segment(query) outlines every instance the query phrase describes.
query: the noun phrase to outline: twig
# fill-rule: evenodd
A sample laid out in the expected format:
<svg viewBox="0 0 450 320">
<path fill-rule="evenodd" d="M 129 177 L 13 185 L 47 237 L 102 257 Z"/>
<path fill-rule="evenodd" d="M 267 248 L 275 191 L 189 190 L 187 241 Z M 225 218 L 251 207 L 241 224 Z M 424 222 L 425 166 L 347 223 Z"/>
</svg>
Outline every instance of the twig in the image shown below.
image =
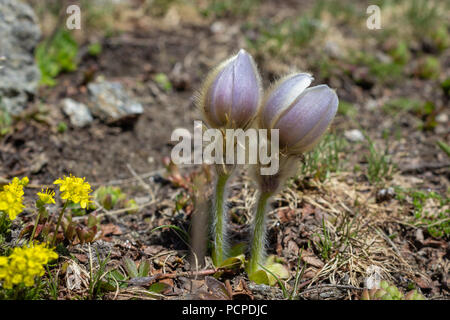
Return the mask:
<svg viewBox="0 0 450 320">
<path fill-rule="evenodd" d="M 419 173 L 421 172 L 430 170 L 431 171 L 445 168 L 450 167 L 450 163 L 420 163 L 422 164 L 412 165 L 401 168 L 401 172 L 404 173 Z"/>
<path fill-rule="evenodd" d="M 134 170 L 129 163 L 128 165 L 127 163 L 127 167 L 128 169 L 131 173 L 138 181 L 149 193 L 154 201 L 156 200 L 155 195 L 153 191 L 150 186 L 146 183 L 144 181 Z"/>
<path fill-rule="evenodd" d="M 365 289 L 363 288 L 357 287 L 350 285 L 346 285 L 328 284 L 320 284 L 322 285 L 318 285 L 313 288 L 309 288 L 298 294 L 301 295 L 311 292 L 318 291 L 323 288 L 333 288 L 349 290 L 359 290 L 361 291 Z"/>
<path fill-rule="evenodd" d="M 90 184 L 93 186 L 108 185 L 119 185 L 129 183 L 134 181 L 138 179 L 139 178 L 145 179 L 156 175 L 164 173 L 166 170 L 165 168 L 161 168 L 156 170 L 141 174 L 139 174 L 130 178 L 112 180 L 104 183 L 98 182 L 99 183 L 94 183 Z"/>
<path fill-rule="evenodd" d="M 400 259 L 402 260 L 402 262 L 406 263 L 406 262 L 403 257 L 401 253 L 397 247 L 394 243 L 383 231 L 378 228 L 376 228 L 370 227 L 372 228 L 381 236 L 385 239 L 386 242 L 388 242 L 397 254 Z"/>
<path fill-rule="evenodd" d="M 427 224 L 423 224 L 423 226 L 430 227 L 441 224 L 442 223 L 446 222 L 450 220 L 450 218 L 444 218 L 444 219 L 433 222 L 435 223 Z"/>
<path fill-rule="evenodd" d="M 167 273 L 159 273 L 149 277 L 140 277 L 131 279 L 127 281 L 123 281 L 131 285 L 139 286 L 148 285 L 156 281 L 167 279 L 171 279 L 179 277 L 194 277 L 211 275 L 223 270 L 225 269 L 219 268 L 213 269 L 208 269 L 196 271 L 181 272 Z"/>
<path fill-rule="evenodd" d="M 111 216 L 115 214 L 118 214 L 126 212 L 132 209 L 133 210 L 137 209 L 138 210 L 156 203 L 157 202 L 153 200 L 139 206 L 136 208 L 125 208 L 112 211 L 108 211 L 102 207 L 101 209 L 102 209 L 106 212 L 97 216 L 97 219 L 106 215 Z M 85 216 L 77 216 L 79 217 L 74 217 L 73 220 L 81 220 L 85 218 Z"/>
</svg>

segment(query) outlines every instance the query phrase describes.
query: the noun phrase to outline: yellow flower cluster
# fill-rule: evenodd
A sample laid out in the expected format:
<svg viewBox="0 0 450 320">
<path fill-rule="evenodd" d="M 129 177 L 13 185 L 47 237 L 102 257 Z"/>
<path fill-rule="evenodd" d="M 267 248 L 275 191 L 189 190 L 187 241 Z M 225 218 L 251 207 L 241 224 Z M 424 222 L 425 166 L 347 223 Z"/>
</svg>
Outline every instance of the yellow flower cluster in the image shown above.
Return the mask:
<svg viewBox="0 0 450 320">
<path fill-rule="evenodd" d="M 91 203 L 89 193 L 92 192 L 91 187 L 88 182 L 85 182 L 85 178 L 79 178 L 71 175 L 68 177 L 64 176 L 64 178 L 55 180 L 54 184 L 60 184 L 61 199 L 69 200 L 75 203 L 79 203 L 82 208 L 86 208 L 90 201 Z"/>
<path fill-rule="evenodd" d="M 27 246 L 21 247 L 17 247 L 13 249 L 13 253 L 7 257 L 1 256 L 0 259 L 0 279 L 3 283 L 3 288 L 10 289 L 15 285 L 23 283 L 26 287 L 34 286 L 35 276 L 42 276 L 45 272 L 44 266 L 50 261 L 58 258 L 58 254 L 44 244 L 35 244 L 28 247 Z"/>
<path fill-rule="evenodd" d="M 26 176 L 20 180 L 16 177 L 9 184 L 4 186 L 3 191 L 0 192 L 0 210 L 8 214 L 10 220 L 14 220 L 19 213 L 21 213 L 24 207 L 23 202 L 23 196 L 24 194 L 23 187 L 27 185 L 29 180 Z"/>
<path fill-rule="evenodd" d="M 55 198 L 54 200 L 55 192 L 56 191 L 50 190 L 47 188 L 46 190 L 42 189 L 40 193 L 39 191 L 37 194 L 39 197 L 40 201 L 41 201 L 45 204 L 55 204 Z"/>
</svg>

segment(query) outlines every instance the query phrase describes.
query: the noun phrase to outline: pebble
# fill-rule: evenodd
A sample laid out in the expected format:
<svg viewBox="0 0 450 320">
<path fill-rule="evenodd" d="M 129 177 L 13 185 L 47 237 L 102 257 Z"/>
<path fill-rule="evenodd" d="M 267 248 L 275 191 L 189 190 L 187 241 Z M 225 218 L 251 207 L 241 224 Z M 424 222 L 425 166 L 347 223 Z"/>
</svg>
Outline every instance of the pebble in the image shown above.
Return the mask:
<svg viewBox="0 0 450 320">
<path fill-rule="evenodd" d="M 391 187 L 383 189 L 382 189 L 377 192 L 376 197 L 376 202 L 379 203 L 381 202 L 390 200 L 394 198 L 396 194 L 394 189 Z"/>
<path fill-rule="evenodd" d="M 117 82 L 102 81 L 100 82 L 93 82 L 88 85 L 88 90 L 90 99 L 90 103 L 88 105 L 91 110 L 92 114 L 104 121 L 110 123 L 136 120 L 136 118 L 144 112 L 142 104 L 133 99 L 124 88 L 121 83 Z"/>
<path fill-rule="evenodd" d="M 93 118 L 87 106 L 82 103 L 80 103 L 69 98 L 63 99 L 63 110 L 65 114 L 69 117 L 71 124 L 77 127 L 85 127 L 93 121 Z"/>
<path fill-rule="evenodd" d="M 351 129 L 353 130 L 348 130 L 344 132 L 344 134 L 345 138 L 352 142 L 357 142 L 364 141 L 364 136 L 360 130 L 356 129 Z"/>
</svg>

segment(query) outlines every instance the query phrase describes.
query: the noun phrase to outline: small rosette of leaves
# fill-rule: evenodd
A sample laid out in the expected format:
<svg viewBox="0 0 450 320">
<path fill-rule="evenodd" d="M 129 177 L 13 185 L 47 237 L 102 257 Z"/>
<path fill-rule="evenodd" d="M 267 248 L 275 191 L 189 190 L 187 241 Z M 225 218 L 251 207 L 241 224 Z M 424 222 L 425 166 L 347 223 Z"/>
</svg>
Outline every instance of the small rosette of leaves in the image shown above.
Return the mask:
<svg viewBox="0 0 450 320">
<path fill-rule="evenodd" d="M 127 195 L 122 191 L 120 187 L 107 186 L 103 186 L 94 191 L 94 196 L 99 203 L 107 210 L 118 209 L 129 209 L 128 213 L 136 213 L 138 208 L 137 204 L 134 199 L 127 199 Z"/>
<path fill-rule="evenodd" d="M 416 290 L 411 290 L 405 294 L 400 291 L 396 286 L 386 281 L 381 281 L 379 289 L 364 289 L 363 294 L 362 292 L 361 300 L 425 300 L 425 297 Z"/>
</svg>

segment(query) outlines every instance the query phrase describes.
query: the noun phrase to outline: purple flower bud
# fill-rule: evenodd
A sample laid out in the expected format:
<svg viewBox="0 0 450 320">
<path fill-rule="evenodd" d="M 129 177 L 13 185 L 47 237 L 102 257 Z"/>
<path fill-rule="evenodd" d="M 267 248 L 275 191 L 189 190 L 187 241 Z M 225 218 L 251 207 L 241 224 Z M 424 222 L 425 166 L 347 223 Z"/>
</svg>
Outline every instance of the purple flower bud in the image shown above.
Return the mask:
<svg viewBox="0 0 450 320">
<path fill-rule="evenodd" d="M 294 154 L 309 151 L 320 139 L 332 121 L 337 111 L 338 103 L 338 98 L 334 90 L 330 89 L 327 85 L 321 85 L 310 88 L 307 88 L 313 79 L 310 75 L 304 73 L 289 76 L 281 80 L 268 95 L 264 104 L 260 120 L 263 128 L 272 129 L 279 129 L 280 146 L 286 147 L 288 152 Z"/>
<path fill-rule="evenodd" d="M 205 119 L 211 127 L 246 128 L 256 115 L 260 103 L 261 91 L 261 80 L 255 64 L 251 56 L 245 50 L 241 49 L 238 54 L 220 64 L 215 70 L 213 70 L 206 80 L 199 99 L 199 104 L 204 113 Z"/>
</svg>

